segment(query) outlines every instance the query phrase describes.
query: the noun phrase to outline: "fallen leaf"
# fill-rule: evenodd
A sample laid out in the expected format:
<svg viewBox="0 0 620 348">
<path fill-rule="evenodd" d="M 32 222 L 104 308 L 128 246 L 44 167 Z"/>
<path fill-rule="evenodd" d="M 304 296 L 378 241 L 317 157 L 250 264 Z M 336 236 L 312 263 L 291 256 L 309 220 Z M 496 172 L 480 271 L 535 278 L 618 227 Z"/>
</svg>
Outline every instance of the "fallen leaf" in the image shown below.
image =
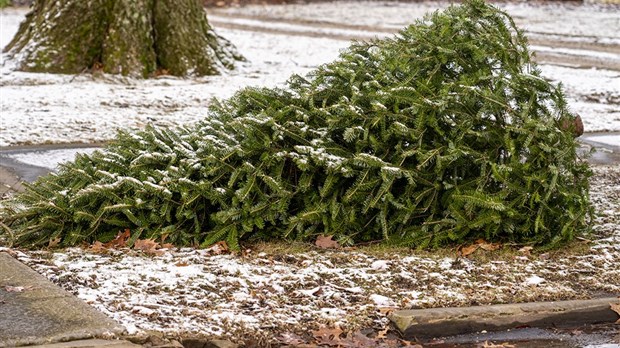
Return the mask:
<svg viewBox="0 0 620 348">
<path fill-rule="evenodd" d="M 89 252 L 90 251 L 94 253 L 104 253 L 108 252 L 108 250 L 104 245 L 104 244 L 99 241 L 95 241 L 89 248 Z"/>
<path fill-rule="evenodd" d="M 500 247 L 501 249 L 501 244 L 497 243 L 490 243 L 482 239 L 478 239 L 475 243 L 479 245 L 479 247 L 486 251 L 494 251 L 499 249 Z"/>
<path fill-rule="evenodd" d="M 465 247 L 461 247 L 459 251 L 460 256 L 461 256 L 465 257 L 474 253 L 479 247 L 480 246 L 476 244 L 472 244 L 472 245 Z"/>
<path fill-rule="evenodd" d="M 386 336 L 389 330 L 389 326 L 384 329 L 379 331 L 377 334 L 376 338 L 378 339 L 382 339 L 386 338 Z"/>
<path fill-rule="evenodd" d="M 526 256 L 530 256 L 531 254 L 531 250 L 533 250 L 533 247 L 531 246 L 526 246 L 519 249 L 518 252 Z"/>
<path fill-rule="evenodd" d="M 340 347 L 349 348 L 356 348 L 375 347 L 379 346 L 377 340 L 368 337 L 359 331 L 353 333 L 349 333 L 344 339 L 340 340 L 339 345 Z"/>
<path fill-rule="evenodd" d="M 124 232 L 119 232 L 115 238 L 111 241 L 104 244 L 102 245 L 106 248 L 120 248 L 125 247 L 127 241 L 130 237 L 130 230 L 126 228 Z"/>
<path fill-rule="evenodd" d="M 48 244 L 48 248 L 54 248 L 60 243 L 61 239 L 61 237 L 59 236 L 53 239 L 50 239 Z"/>
<path fill-rule="evenodd" d="M 155 75 L 156 77 L 168 75 L 170 74 L 168 70 L 166 69 L 158 69 L 155 71 Z"/>
<path fill-rule="evenodd" d="M 136 240 L 133 246 L 134 250 L 139 250 L 143 252 L 148 254 L 155 255 L 161 254 L 164 252 L 158 249 L 160 244 L 153 239 L 145 239 L 141 240 L 139 239 L 137 240 Z"/>
<path fill-rule="evenodd" d="M 190 264 L 185 261 L 180 261 L 176 263 L 175 262 L 175 266 L 180 267 L 186 267 Z"/>
<path fill-rule="evenodd" d="M 343 332 L 340 328 L 337 327 L 332 329 L 324 327 L 312 332 L 312 334 L 316 341 L 318 345 L 339 346 L 341 341 L 340 336 Z"/>
<path fill-rule="evenodd" d="M 377 310 L 378 310 L 380 314 L 388 316 L 386 315 L 388 315 L 392 313 L 392 312 L 398 308 L 395 307 L 378 307 Z"/>
<path fill-rule="evenodd" d="M 323 249 L 335 249 L 340 248 L 340 246 L 338 242 L 333 240 L 333 236 L 329 236 L 319 235 L 316 240 L 315 245 L 320 248 Z"/>
<path fill-rule="evenodd" d="M 610 303 L 610 307 L 612 311 L 616 312 L 619 316 L 620 314 L 620 303 L 614 303 L 616 304 Z M 616 324 L 620 324 L 620 319 L 619 319 L 614 323 Z"/>
<path fill-rule="evenodd" d="M 218 255 L 226 253 L 230 250 L 226 242 L 224 241 L 220 241 L 216 243 L 207 248 L 206 251 L 214 255 Z"/>
</svg>

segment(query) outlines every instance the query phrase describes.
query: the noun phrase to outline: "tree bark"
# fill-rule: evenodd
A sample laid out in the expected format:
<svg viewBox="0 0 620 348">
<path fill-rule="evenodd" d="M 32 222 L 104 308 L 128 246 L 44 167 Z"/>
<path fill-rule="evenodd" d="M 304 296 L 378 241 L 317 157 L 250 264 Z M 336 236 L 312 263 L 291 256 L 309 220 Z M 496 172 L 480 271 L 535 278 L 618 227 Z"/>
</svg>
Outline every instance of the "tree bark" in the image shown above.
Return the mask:
<svg viewBox="0 0 620 348">
<path fill-rule="evenodd" d="M 102 68 L 103 72 L 141 77 L 150 77 L 158 70 L 177 76 L 216 74 L 225 69 L 234 69 L 235 61 L 244 60 L 231 43 L 215 33 L 209 24 L 200 0 L 39 0 L 34 3 L 31 11 L 21 25 L 16 35 L 5 49 L 11 58 L 17 61 L 18 69 L 25 71 L 74 74 L 93 68 Z"/>
</svg>

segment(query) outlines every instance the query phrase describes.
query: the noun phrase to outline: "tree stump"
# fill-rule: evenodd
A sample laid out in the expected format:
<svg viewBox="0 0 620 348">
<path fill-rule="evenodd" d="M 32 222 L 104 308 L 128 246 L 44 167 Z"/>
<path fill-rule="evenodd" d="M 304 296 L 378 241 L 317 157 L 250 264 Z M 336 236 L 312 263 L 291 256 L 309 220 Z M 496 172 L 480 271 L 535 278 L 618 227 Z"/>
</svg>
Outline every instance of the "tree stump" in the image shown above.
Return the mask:
<svg viewBox="0 0 620 348">
<path fill-rule="evenodd" d="M 9 56 L 17 61 L 18 69 L 24 71 L 75 74 L 97 67 L 107 73 L 127 75 L 135 77 L 150 77 L 158 70 L 177 76 L 217 74 L 224 69 L 233 69 L 236 61 L 244 59 L 230 42 L 215 33 L 209 24 L 201 0 L 39 0 L 34 3 L 14 38 L 5 49 Z"/>
</svg>

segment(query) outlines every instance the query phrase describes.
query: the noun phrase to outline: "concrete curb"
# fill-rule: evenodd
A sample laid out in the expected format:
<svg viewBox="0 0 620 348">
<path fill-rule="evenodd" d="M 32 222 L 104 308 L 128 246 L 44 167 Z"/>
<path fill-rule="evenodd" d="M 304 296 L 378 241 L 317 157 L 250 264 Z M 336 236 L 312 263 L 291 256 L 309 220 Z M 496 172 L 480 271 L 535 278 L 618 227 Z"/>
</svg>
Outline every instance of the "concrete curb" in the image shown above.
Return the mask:
<svg viewBox="0 0 620 348">
<path fill-rule="evenodd" d="M 98 337 L 112 337 L 124 333 L 125 329 L 117 323 L 105 315 L 49 281 L 39 274 L 6 253 L 0 252 L 0 347 L 4 347 L 28 345 L 39 345 Z"/>
<path fill-rule="evenodd" d="M 23 192 L 25 189 L 22 184 L 21 180 L 18 176 L 8 169 L 4 167 L 2 167 L 0 162 L 0 198 L 8 194 L 12 194 L 16 193 Z"/>
<path fill-rule="evenodd" d="M 389 318 L 402 333 L 408 338 L 439 337 L 478 332 L 483 330 L 490 331 L 495 331 L 511 329 L 519 327 L 565 327 L 617 321 L 619 315 L 610 308 L 611 303 L 620 304 L 620 297 L 610 297 L 592 300 L 580 300 L 498 305 L 459 308 L 459 307 L 425 309 L 411 310 L 399 310 L 390 314 Z"/>
</svg>

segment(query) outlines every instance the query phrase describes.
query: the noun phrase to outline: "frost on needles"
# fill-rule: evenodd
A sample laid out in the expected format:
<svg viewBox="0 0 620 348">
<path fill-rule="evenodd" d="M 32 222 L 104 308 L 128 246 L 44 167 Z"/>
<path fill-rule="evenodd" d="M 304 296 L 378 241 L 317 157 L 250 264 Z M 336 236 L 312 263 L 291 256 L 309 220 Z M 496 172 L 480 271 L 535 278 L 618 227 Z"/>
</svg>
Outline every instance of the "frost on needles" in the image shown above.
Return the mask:
<svg viewBox="0 0 620 348">
<path fill-rule="evenodd" d="M 389 39 L 354 43 L 335 61 L 320 67 L 307 76 L 292 76 L 284 89 L 246 88 L 228 100 L 213 103 L 206 118 L 195 126 L 173 129 L 150 127 L 136 133 L 121 132 L 103 151 L 79 156 L 74 162 L 62 165 L 60 172 L 43 177 L 3 207 L 1 236 L 5 243 L 27 247 L 44 246 L 60 237 L 62 246 L 112 239 L 120 229 L 131 229 L 132 239 L 161 238 L 178 245 L 207 245 L 224 239 L 234 249 L 240 240 L 311 239 L 325 233 L 345 244 L 375 240 L 417 247 L 429 247 L 478 239 L 556 246 L 585 231 L 592 211 L 588 195 L 589 166 L 577 158 L 573 134 L 559 125 L 573 119 L 560 88 L 545 81 L 530 57 L 526 40 L 507 14 L 479 0 L 473 0 L 427 16 Z"/>
</svg>

